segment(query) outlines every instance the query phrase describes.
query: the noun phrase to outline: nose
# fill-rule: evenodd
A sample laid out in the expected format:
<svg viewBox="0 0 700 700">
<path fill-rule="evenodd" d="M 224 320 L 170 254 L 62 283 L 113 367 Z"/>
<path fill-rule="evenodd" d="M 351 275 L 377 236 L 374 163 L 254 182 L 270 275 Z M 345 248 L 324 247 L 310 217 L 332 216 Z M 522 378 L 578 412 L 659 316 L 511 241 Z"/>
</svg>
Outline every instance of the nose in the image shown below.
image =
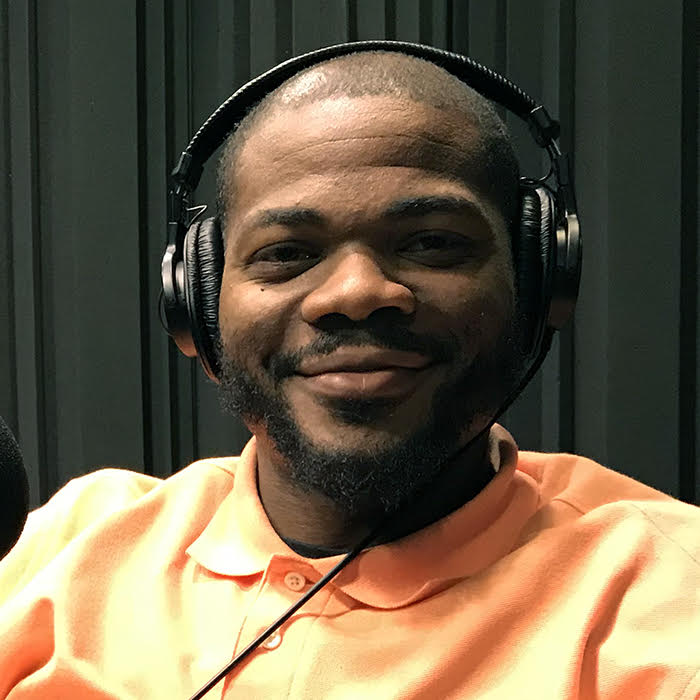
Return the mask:
<svg viewBox="0 0 700 700">
<path fill-rule="evenodd" d="M 324 316 L 330 314 L 342 314 L 355 322 L 365 319 L 376 310 L 390 308 L 394 308 L 408 315 L 415 311 L 415 298 L 413 292 L 405 286 L 388 278 L 385 274 L 375 256 L 370 252 L 352 251 L 344 254 L 337 260 L 327 259 L 326 264 L 332 266 L 328 275 L 321 284 L 308 294 L 301 305 L 302 317 L 309 323 L 315 323 Z"/>
</svg>

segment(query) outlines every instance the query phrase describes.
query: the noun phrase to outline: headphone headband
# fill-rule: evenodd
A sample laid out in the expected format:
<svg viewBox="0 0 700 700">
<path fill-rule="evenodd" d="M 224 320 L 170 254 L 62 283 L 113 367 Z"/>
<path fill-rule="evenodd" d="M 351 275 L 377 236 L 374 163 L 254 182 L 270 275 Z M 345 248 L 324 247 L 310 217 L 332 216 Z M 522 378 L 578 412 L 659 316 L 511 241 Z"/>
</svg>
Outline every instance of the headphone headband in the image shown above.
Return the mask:
<svg viewBox="0 0 700 700">
<path fill-rule="evenodd" d="M 560 130 L 559 123 L 551 118 L 544 107 L 505 77 L 468 57 L 436 48 L 408 42 L 373 40 L 341 44 L 327 47 L 288 59 L 247 83 L 234 93 L 209 117 L 192 138 L 171 174 L 174 191 L 183 189 L 189 194 L 195 189 L 201 176 L 204 164 L 223 143 L 228 135 L 245 116 L 248 109 L 291 77 L 309 67 L 338 56 L 367 51 L 388 51 L 412 55 L 432 62 L 466 83 L 486 98 L 501 105 L 528 123 L 535 140 L 541 147 L 546 148 L 552 157 L 560 154 L 555 142 Z"/>
</svg>

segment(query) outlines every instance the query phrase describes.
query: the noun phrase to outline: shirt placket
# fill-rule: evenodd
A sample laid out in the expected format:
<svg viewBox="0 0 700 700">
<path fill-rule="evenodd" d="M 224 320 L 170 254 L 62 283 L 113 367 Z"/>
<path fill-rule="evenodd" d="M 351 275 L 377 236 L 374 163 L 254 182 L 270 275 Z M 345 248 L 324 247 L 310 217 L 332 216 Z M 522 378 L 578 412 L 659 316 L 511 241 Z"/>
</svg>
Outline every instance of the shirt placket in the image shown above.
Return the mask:
<svg viewBox="0 0 700 700">
<path fill-rule="evenodd" d="M 277 630 L 258 646 L 241 666 L 230 674 L 224 685 L 222 697 L 227 699 L 286 697 L 294 677 L 296 665 L 302 654 L 314 652 L 304 647 L 308 633 L 326 605 L 331 593 L 330 589 L 322 589 Z M 321 578 L 321 574 L 306 562 L 282 555 L 273 555 L 270 560 L 259 583 L 255 600 L 248 610 L 238 637 L 235 653 L 239 653 L 245 648 L 277 619 Z"/>
</svg>

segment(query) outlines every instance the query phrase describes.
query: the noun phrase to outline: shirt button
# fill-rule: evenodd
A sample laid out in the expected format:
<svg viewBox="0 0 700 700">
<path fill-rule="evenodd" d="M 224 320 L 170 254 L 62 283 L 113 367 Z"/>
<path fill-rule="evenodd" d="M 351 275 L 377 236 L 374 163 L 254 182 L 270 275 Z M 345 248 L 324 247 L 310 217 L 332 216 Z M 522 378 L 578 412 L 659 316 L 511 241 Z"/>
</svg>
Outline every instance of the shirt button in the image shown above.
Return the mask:
<svg viewBox="0 0 700 700">
<path fill-rule="evenodd" d="M 305 577 L 301 574 L 296 572 L 288 572 L 284 578 L 284 583 L 290 590 L 295 591 L 299 591 L 303 589 L 306 585 L 306 581 Z"/>
<path fill-rule="evenodd" d="M 273 650 L 279 647 L 282 640 L 282 636 L 280 630 L 276 630 L 270 637 L 263 642 L 261 646 L 269 650 Z"/>
</svg>

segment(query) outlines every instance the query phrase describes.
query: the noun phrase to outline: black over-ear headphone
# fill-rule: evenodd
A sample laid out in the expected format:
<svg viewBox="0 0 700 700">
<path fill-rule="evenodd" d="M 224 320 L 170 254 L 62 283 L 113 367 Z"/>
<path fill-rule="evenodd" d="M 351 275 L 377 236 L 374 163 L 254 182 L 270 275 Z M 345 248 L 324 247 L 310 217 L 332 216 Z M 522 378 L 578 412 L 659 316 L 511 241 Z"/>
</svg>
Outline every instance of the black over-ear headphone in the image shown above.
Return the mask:
<svg viewBox="0 0 700 700">
<path fill-rule="evenodd" d="M 520 213 L 516 231 L 512 237 L 519 313 L 522 321 L 529 369 L 520 389 L 537 370 L 549 349 L 554 331 L 560 329 L 572 314 L 577 298 L 581 267 L 581 245 L 575 198 L 568 157 L 561 154 L 557 143 L 559 124 L 551 118 L 545 109 L 506 78 L 469 58 L 432 47 L 403 42 L 377 40 L 334 45 L 287 60 L 241 87 L 211 115 L 192 138 L 172 173 L 168 202 L 168 243 L 162 262 L 162 294 L 167 330 L 185 356 L 198 357 L 208 376 L 216 381 L 219 370 L 217 351 L 219 298 L 224 259 L 222 234 L 216 217 L 191 223 L 190 198 L 200 179 L 204 164 L 238 125 L 250 108 L 292 76 L 304 69 L 334 57 L 361 51 L 393 51 L 420 57 L 441 67 L 492 101 L 508 109 L 526 122 L 537 144 L 546 150 L 551 160 L 550 175 L 539 180 L 521 178 Z M 553 188 L 544 183 L 551 175 L 554 179 Z"/>
</svg>

